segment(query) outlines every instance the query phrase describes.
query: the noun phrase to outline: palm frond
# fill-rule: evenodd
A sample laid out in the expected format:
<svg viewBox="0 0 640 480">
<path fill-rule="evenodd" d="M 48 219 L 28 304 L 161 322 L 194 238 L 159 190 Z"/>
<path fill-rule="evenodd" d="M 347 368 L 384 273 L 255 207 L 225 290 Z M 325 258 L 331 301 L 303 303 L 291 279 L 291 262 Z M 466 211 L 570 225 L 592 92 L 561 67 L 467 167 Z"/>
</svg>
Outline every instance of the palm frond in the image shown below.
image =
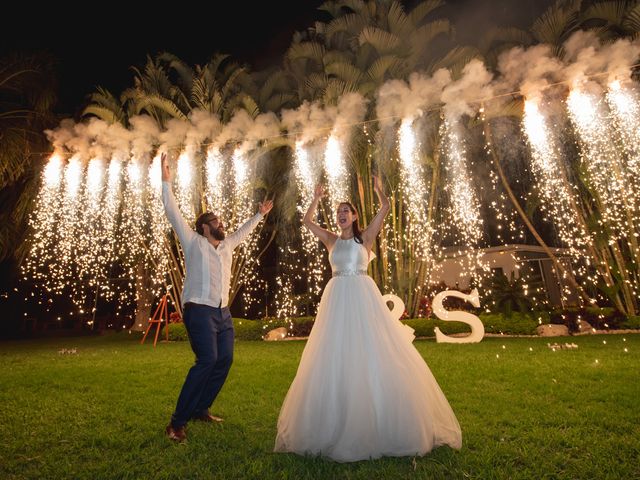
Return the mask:
<svg viewBox="0 0 640 480">
<path fill-rule="evenodd" d="M 311 60 L 316 62 L 321 65 L 325 54 L 325 49 L 322 44 L 315 42 L 305 42 L 291 45 L 286 54 L 286 58 L 291 62 L 294 62 L 298 60 Z"/>
<path fill-rule="evenodd" d="M 405 12 L 401 3 L 395 0 L 390 5 L 387 15 L 387 20 L 390 33 L 400 37 L 406 37 L 414 27 L 410 17 Z"/>
<path fill-rule="evenodd" d="M 410 54 L 408 58 L 409 64 L 418 66 L 422 66 L 424 56 L 433 40 L 440 35 L 451 35 L 452 31 L 452 27 L 448 20 L 436 20 L 420 27 L 410 34 L 408 42 Z"/>
<path fill-rule="evenodd" d="M 324 89 L 326 86 L 328 81 L 328 77 L 326 75 L 317 73 L 313 73 L 306 78 L 305 82 L 305 86 L 312 91 Z"/>
<path fill-rule="evenodd" d="M 367 77 L 379 84 L 390 78 L 398 78 L 405 69 L 406 71 L 406 63 L 401 59 L 394 55 L 387 55 L 379 58 L 370 66 L 366 73 Z"/>
<path fill-rule="evenodd" d="M 7 128 L 2 128 L 0 147 L 0 189 L 1 189 L 14 182 L 21 177 L 30 165 L 28 151 L 25 153 L 25 137 L 23 128 L 14 126 Z"/>
<path fill-rule="evenodd" d="M 173 54 L 166 52 L 162 52 L 157 57 L 157 62 L 164 62 L 168 64 L 169 68 L 173 69 L 177 74 L 177 82 L 180 88 L 184 92 L 189 92 L 193 83 L 194 75 L 194 70 L 190 66 Z"/>
<path fill-rule="evenodd" d="M 452 49 L 442 58 L 430 64 L 427 69 L 428 72 L 432 73 L 442 68 L 446 68 L 450 70 L 459 72 L 468 63 L 475 58 L 481 58 L 482 56 L 476 47 L 464 46 L 462 47 L 456 47 Z"/>
<path fill-rule="evenodd" d="M 115 97 L 111 92 L 99 86 L 95 92 L 89 96 L 90 104 L 82 111 L 82 116 L 94 115 L 108 123 L 120 123 L 124 125 L 126 123 L 127 119 L 126 113 L 120 100 Z"/>
<path fill-rule="evenodd" d="M 640 31 L 640 3 L 629 10 L 622 24 L 625 30 L 631 32 L 637 36 Z"/>
<path fill-rule="evenodd" d="M 225 60 L 231 57 L 227 54 L 215 53 L 212 57 L 203 68 L 213 73 L 217 72 L 221 70 L 221 66 Z"/>
<path fill-rule="evenodd" d="M 363 29 L 360 33 L 358 40 L 360 45 L 368 44 L 374 47 L 378 54 L 382 55 L 393 52 L 401 45 L 401 41 L 398 36 L 383 30 L 379 28 L 370 26 Z"/>
<path fill-rule="evenodd" d="M 548 8 L 539 18 L 535 20 L 531 28 L 532 33 L 537 40 L 542 43 L 548 43 L 552 45 L 559 46 L 579 25 L 578 19 L 581 1 L 575 0 L 564 6 L 562 0 L 557 0 L 555 4 Z"/>
<path fill-rule="evenodd" d="M 362 76 L 362 72 L 350 63 L 332 63 L 334 64 L 327 65 L 325 69 L 326 74 L 336 77 L 346 82 L 357 83 Z"/>
<path fill-rule="evenodd" d="M 444 2 L 441 0 L 427 0 L 420 3 L 413 8 L 408 14 L 410 20 L 413 25 L 420 25 L 431 12 L 443 5 Z"/>
<path fill-rule="evenodd" d="M 187 121 L 187 116 L 180 110 L 176 104 L 169 99 L 156 94 L 145 94 L 139 97 L 139 111 L 147 110 L 151 112 L 153 108 L 155 108 L 165 113 L 171 117 Z"/>
<path fill-rule="evenodd" d="M 253 120 L 261 113 L 259 107 L 253 98 L 248 95 L 241 95 L 241 103 L 243 108 L 249 115 Z"/>
<path fill-rule="evenodd" d="M 237 79 L 240 75 L 244 75 L 246 72 L 246 68 L 240 67 L 232 71 L 232 72 L 228 77 L 226 81 L 222 87 L 220 91 L 222 98 L 224 99 L 231 95 L 235 87 L 235 83 Z"/>
<path fill-rule="evenodd" d="M 82 112 L 82 116 L 84 117 L 92 115 L 100 119 L 109 124 L 122 123 L 121 118 L 112 110 L 106 107 L 96 104 L 89 104 Z"/>
<path fill-rule="evenodd" d="M 277 70 L 269 74 L 261 83 L 258 94 L 259 102 L 262 106 L 273 96 L 278 92 L 286 91 L 289 87 L 285 73 L 281 70 Z"/>
<path fill-rule="evenodd" d="M 624 0 L 616 0 L 614 1 L 605 1 L 596 3 L 587 8 L 581 16 L 584 20 L 591 19 L 595 19 L 604 20 L 609 25 L 621 26 L 625 17 L 628 6 L 628 2 Z"/>
<path fill-rule="evenodd" d="M 329 50 L 325 55 L 323 61 L 325 65 L 331 64 L 332 63 L 343 62 L 345 63 L 351 61 L 351 56 L 343 51 L 333 50 Z"/>
<path fill-rule="evenodd" d="M 317 9 L 320 11 L 324 11 L 326 12 L 334 18 L 339 16 L 341 12 L 340 11 L 341 6 L 336 2 L 332 0 L 329 0 L 320 5 Z"/>
<path fill-rule="evenodd" d="M 342 33 L 346 34 L 349 37 L 357 37 L 364 28 L 370 25 L 369 19 L 358 14 L 352 13 L 336 18 L 329 22 L 326 28 L 326 37 L 330 42 L 337 34 Z"/>
<path fill-rule="evenodd" d="M 366 2 L 363 0 L 342 0 L 339 2 L 341 5 L 341 7 L 346 7 L 358 14 L 362 14 L 368 11 L 370 12 L 370 7 L 375 7 L 374 2 Z"/>
</svg>

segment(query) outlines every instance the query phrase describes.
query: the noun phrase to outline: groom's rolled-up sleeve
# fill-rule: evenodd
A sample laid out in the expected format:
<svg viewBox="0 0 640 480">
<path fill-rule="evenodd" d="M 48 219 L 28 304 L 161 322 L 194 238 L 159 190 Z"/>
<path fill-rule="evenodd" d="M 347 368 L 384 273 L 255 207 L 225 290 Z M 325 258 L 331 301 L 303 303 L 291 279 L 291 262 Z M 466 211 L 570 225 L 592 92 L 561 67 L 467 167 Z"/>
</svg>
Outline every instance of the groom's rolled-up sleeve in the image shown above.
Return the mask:
<svg viewBox="0 0 640 480">
<path fill-rule="evenodd" d="M 162 184 L 162 200 L 167 218 L 175 231 L 184 249 L 195 235 L 195 233 L 189 226 L 183 217 L 178 207 L 174 197 L 170 183 L 163 181 Z"/>
</svg>

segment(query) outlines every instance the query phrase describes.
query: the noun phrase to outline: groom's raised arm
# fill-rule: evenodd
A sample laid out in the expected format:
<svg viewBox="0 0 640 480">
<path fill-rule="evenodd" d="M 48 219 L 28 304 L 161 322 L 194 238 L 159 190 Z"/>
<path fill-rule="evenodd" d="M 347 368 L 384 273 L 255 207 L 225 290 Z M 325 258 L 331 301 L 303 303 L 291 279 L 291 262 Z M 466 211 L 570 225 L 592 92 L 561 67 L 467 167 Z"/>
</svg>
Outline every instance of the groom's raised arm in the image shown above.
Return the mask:
<svg viewBox="0 0 640 480">
<path fill-rule="evenodd" d="M 242 243 L 255 228 L 264 217 L 262 213 L 258 213 L 246 221 L 234 232 L 228 235 L 225 241 L 232 247 L 230 248 L 235 248 Z"/>
<path fill-rule="evenodd" d="M 176 203 L 171 186 L 171 180 L 172 176 L 169 166 L 166 152 L 161 153 L 161 169 L 162 191 L 162 200 L 166 216 L 176 233 L 181 244 L 184 250 L 196 233 L 190 227 L 184 219 Z"/>
<path fill-rule="evenodd" d="M 247 221 L 233 233 L 228 236 L 226 241 L 233 249 L 245 240 L 245 239 L 265 216 L 269 213 L 273 206 L 273 200 L 265 200 L 259 204 L 259 212 Z"/>
<path fill-rule="evenodd" d="M 187 248 L 186 247 L 196 233 L 192 230 L 183 217 L 177 205 L 172 189 L 171 184 L 167 181 L 162 181 L 162 200 L 167 218 L 175 231 L 183 248 Z"/>
</svg>

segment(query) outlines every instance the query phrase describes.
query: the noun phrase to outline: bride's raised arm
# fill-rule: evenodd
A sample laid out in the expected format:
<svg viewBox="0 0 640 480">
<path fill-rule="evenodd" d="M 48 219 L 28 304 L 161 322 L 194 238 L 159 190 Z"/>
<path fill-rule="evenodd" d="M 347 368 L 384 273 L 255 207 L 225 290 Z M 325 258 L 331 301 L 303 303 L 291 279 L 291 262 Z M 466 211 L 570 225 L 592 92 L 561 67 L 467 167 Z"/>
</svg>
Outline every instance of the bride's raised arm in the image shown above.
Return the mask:
<svg viewBox="0 0 640 480">
<path fill-rule="evenodd" d="M 380 209 L 367 227 L 362 233 L 363 245 L 370 251 L 376 238 L 382 227 L 384 219 L 390 210 L 390 203 L 383 190 L 381 177 L 373 175 L 373 187 L 381 204 Z"/>
<path fill-rule="evenodd" d="M 309 228 L 314 235 L 319 238 L 329 250 L 335 242 L 337 235 L 323 228 L 312 220 L 313 218 L 321 198 L 324 196 L 324 190 L 322 186 L 318 185 L 315 190 L 313 199 L 304 217 L 303 222 L 305 226 Z"/>
</svg>

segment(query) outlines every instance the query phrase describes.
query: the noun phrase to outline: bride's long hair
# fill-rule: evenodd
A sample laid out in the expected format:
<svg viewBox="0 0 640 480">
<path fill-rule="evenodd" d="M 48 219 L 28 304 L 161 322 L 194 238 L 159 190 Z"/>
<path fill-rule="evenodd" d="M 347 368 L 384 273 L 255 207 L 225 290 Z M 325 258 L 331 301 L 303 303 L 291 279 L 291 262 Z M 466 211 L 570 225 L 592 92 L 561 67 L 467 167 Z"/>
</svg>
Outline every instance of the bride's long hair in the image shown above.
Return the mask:
<svg viewBox="0 0 640 480">
<path fill-rule="evenodd" d="M 358 217 L 352 222 L 352 228 L 354 236 L 354 241 L 357 243 L 362 244 L 363 242 L 359 225 L 358 221 Z M 357 211 L 351 203 L 346 201 L 342 201 L 338 206 L 338 210 L 342 204 L 348 206 L 352 214 L 357 215 Z"/>
</svg>

